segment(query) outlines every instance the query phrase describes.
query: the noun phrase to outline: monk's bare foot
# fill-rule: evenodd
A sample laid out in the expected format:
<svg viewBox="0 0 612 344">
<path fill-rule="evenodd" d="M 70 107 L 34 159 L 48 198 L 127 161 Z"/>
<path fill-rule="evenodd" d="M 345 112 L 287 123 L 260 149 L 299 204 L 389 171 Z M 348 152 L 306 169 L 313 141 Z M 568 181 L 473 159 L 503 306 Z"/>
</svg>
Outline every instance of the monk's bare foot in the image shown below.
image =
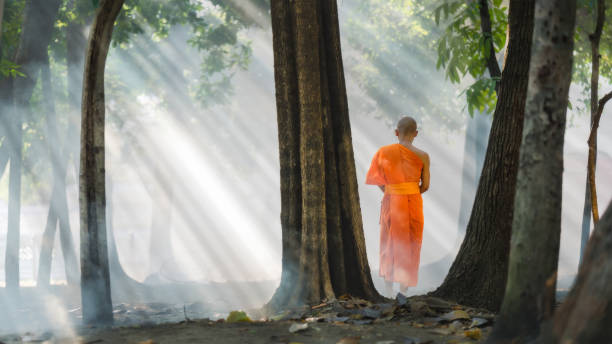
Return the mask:
<svg viewBox="0 0 612 344">
<path fill-rule="evenodd" d="M 392 298 L 393 294 L 393 282 L 385 281 L 385 291 L 386 295 L 391 296 Z"/>
</svg>

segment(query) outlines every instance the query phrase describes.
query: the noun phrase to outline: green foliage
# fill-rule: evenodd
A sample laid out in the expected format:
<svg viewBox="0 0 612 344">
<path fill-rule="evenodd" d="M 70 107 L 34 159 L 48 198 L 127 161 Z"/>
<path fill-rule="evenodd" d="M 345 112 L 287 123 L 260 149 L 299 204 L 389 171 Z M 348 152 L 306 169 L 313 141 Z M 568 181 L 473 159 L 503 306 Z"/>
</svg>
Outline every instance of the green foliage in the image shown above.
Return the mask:
<svg viewBox="0 0 612 344">
<path fill-rule="evenodd" d="M 127 0 L 125 5 L 117 20 L 113 38 L 113 44 L 124 49 L 129 49 L 130 37 L 136 34 L 150 34 L 154 41 L 159 41 L 167 39 L 173 27 L 186 26 L 191 29 L 191 38 L 187 41 L 202 54 L 202 58 L 198 79 L 193 87 L 195 95 L 202 105 L 207 106 L 219 103 L 226 103 L 232 93 L 231 81 L 232 77 L 237 70 L 247 68 L 251 54 L 250 44 L 245 38 L 240 36 L 240 31 L 246 27 L 235 14 L 223 5 L 222 1 L 207 1 L 175 0 L 169 1 Z"/>
<path fill-rule="evenodd" d="M 13 62 L 13 58 L 15 55 L 21 32 L 21 25 L 23 18 L 23 11 L 25 7 L 25 0 L 5 0 L 4 15 L 2 26 L 2 40 L 0 48 L 0 80 L 9 77 L 23 76 L 23 73 L 19 72 L 19 66 Z"/>
<path fill-rule="evenodd" d="M 474 110 L 484 113 L 493 113 L 496 103 L 496 97 L 495 86 L 499 78 L 481 78 L 476 81 L 462 92 L 466 95 L 468 113 L 472 116 L 474 115 Z"/>
<path fill-rule="evenodd" d="M 492 42 L 496 53 L 502 50 L 506 43 L 506 30 L 508 22 L 507 9 L 500 0 L 489 1 L 489 12 L 491 20 L 491 35 L 483 35 L 481 28 L 481 22 L 478 1 L 442 0 L 434 9 L 435 23 L 445 28 L 436 43 L 438 56 L 436 67 L 444 70 L 447 78 L 453 83 L 459 84 L 467 76 L 477 80 L 464 91 L 466 97 L 468 110 L 471 115 L 474 109 L 490 112 L 494 109 L 497 97 L 494 90 L 495 80 L 487 76 L 487 60 L 490 54 L 489 46 Z"/>
<path fill-rule="evenodd" d="M 392 122 L 400 116 L 408 114 L 443 129 L 455 129 L 461 127 L 462 117 L 457 115 L 457 109 L 461 107 L 461 102 L 456 95 L 455 89 L 447 84 L 442 73 L 435 69 L 437 56 L 435 48 L 435 40 L 441 33 L 433 18 L 433 9 L 425 2 L 414 0 L 360 0 L 355 10 L 350 11 L 346 32 L 350 48 L 343 51 L 345 58 L 354 60 L 346 64 L 350 69 L 346 72 L 357 79 L 360 86 L 370 96 L 356 99 L 353 103 L 362 108 L 357 111 L 372 112 Z M 371 99 L 375 101 L 374 105 L 367 104 L 363 99 Z"/>
<path fill-rule="evenodd" d="M 22 77 L 26 75 L 19 71 L 20 66 L 6 59 L 2 59 L 1 61 L 0 59 L 0 74 L 4 77 L 15 77 L 19 76 Z"/>
</svg>

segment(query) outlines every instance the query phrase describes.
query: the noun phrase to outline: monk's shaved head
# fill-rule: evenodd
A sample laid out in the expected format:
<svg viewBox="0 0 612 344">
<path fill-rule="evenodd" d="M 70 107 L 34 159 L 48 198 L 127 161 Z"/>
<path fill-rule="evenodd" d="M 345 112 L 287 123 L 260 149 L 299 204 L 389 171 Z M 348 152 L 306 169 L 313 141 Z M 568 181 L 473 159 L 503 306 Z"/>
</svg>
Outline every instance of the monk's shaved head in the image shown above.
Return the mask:
<svg viewBox="0 0 612 344">
<path fill-rule="evenodd" d="M 398 121 L 397 125 L 397 129 L 400 136 L 403 136 L 410 135 L 416 132 L 417 128 L 417 124 L 413 117 L 405 116 Z"/>
</svg>

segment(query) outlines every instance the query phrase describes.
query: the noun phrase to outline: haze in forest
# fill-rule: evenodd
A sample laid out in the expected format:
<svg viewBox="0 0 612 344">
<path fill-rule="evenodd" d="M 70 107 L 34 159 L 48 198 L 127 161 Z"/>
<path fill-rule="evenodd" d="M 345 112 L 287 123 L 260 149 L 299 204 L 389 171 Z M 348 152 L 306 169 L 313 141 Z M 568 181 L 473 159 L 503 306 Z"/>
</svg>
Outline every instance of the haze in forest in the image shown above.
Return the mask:
<svg viewBox="0 0 612 344">
<path fill-rule="evenodd" d="M 240 30 L 240 36 L 252 49 L 247 69 L 237 70 L 231 79 L 232 91 L 225 104 L 203 106 L 188 81 L 193 81 L 202 61 L 200 52 L 186 43 L 192 34 L 187 27 L 173 27 L 166 39 L 156 39 L 150 30 L 133 38 L 125 50 L 114 46 L 109 53 L 106 72 L 107 136 L 107 205 L 121 266 L 135 281 L 155 285 L 177 283 L 193 287 L 195 293 L 187 295 L 158 294 L 159 301 L 186 305 L 196 301 L 196 295 L 216 308 L 211 317 L 223 317 L 231 309 L 258 307 L 270 299 L 281 277 L 281 248 L 279 164 L 271 29 L 265 13 L 256 12 L 254 20 L 263 24 Z M 368 257 L 375 285 L 383 292 L 378 272 L 380 189 L 363 184 L 371 157 L 380 146 L 397 142 L 392 129 L 402 114 L 415 116 L 421 129 L 415 143 L 431 155 L 431 189 L 424 197 L 425 223 L 419 286 L 410 290 L 410 294 L 422 294 L 440 285 L 453 259 L 442 260 L 458 251 L 461 238 L 459 221 L 462 195 L 471 200 L 476 189 L 477 167 L 484 157 L 464 155 L 468 122 L 477 121 L 486 129 L 491 115 L 476 113 L 472 119 L 465 108 L 465 97 L 460 93 L 466 85 L 452 85 L 435 66 L 435 61 L 414 53 L 411 47 L 400 48 L 399 57 L 409 70 L 394 70 L 397 61 L 385 61 L 380 77 L 405 81 L 374 86 L 378 93 L 373 95 L 363 77 L 369 66 L 363 51 L 377 36 L 376 28 L 368 25 L 368 14 L 361 11 L 357 0 L 339 1 L 343 53 L 360 200 Z M 559 289 L 569 289 L 578 266 L 587 154 L 588 115 L 576 107 L 569 111 L 564 154 L 562 239 L 559 266 Z M 33 139 L 24 163 L 21 216 L 20 277 L 22 286 L 35 286 L 41 238 L 46 221 L 52 185 L 51 169 L 39 167 L 50 162 L 46 145 L 55 144 Z M 31 322 L 31 314 L 23 312 L 0 312 L 0 332 L 39 326 L 70 327 L 68 317 L 53 318 L 79 306 L 56 296 L 45 296 L 41 321 Z M 72 162 L 67 169 L 67 199 L 74 242 L 79 243 L 78 181 L 77 166 Z M 612 136 L 612 122 L 606 119 L 612 111 L 607 107 L 601 124 L 597 159 L 598 171 L 612 171 Z M 0 178 L 0 287 L 5 283 L 4 261 L 7 229 L 8 171 Z M 56 238 L 51 273 L 52 284 L 66 284 L 61 246 Z M 612 182 L 602 173 L 597 173 L 599 204 L 606 205 L 612 198 Z M 66 67 L 56 64 L 51 71 L 55 88 L 65 87 Z M 578 104 L 583 94 L 575 85 L 570 92 L 570 102 Z M 66 109 L 57 106 L 57 116 L 64 129 Z M 11 299 L 0 297 L 0 309 L 11 306 Z M 78 144 L 78 137 L 64 137 L 60 129 L 60 139 Z M 442 104 L 437 100 L 452 94 L 452 101 Z M 355 34 L 354 27 L 360 26 L 366 34 Z M 42 116 L 45 108 L 39 108 L 32 116 Z M 466 184 L 463 171 L 470 168 Z"/>
</svg>

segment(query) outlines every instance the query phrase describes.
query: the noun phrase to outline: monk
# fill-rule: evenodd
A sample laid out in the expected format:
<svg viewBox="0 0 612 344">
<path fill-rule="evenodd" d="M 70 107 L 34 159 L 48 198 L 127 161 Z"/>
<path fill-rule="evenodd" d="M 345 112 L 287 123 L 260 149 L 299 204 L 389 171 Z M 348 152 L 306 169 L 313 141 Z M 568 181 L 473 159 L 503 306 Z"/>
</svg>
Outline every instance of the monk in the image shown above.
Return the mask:
<svg viewBox="0 0 612 344">
<path fill-rule="evenodd" d="M 380 276 L 384 278 L 387 295 L 393 295 L 393 282 L 399 282 L 401 292 L 405 294 L 408 288 L 417 284 L 424 220 L 421 194 L 428 190 L 430 183 L 430 162 L 428 154 L 414 146 L 413 142 L 418 133 L 416 121 L 412 118 L 406 116 L 399 120 L 394 134 L 398 137 L 399 143 L 381 147 L 374 157 L 366 177 L 366 184 L 377 185 L 384 193 L 381 208 L 380 224 L 381 228 L 380 239 Z"/>
</svg>

